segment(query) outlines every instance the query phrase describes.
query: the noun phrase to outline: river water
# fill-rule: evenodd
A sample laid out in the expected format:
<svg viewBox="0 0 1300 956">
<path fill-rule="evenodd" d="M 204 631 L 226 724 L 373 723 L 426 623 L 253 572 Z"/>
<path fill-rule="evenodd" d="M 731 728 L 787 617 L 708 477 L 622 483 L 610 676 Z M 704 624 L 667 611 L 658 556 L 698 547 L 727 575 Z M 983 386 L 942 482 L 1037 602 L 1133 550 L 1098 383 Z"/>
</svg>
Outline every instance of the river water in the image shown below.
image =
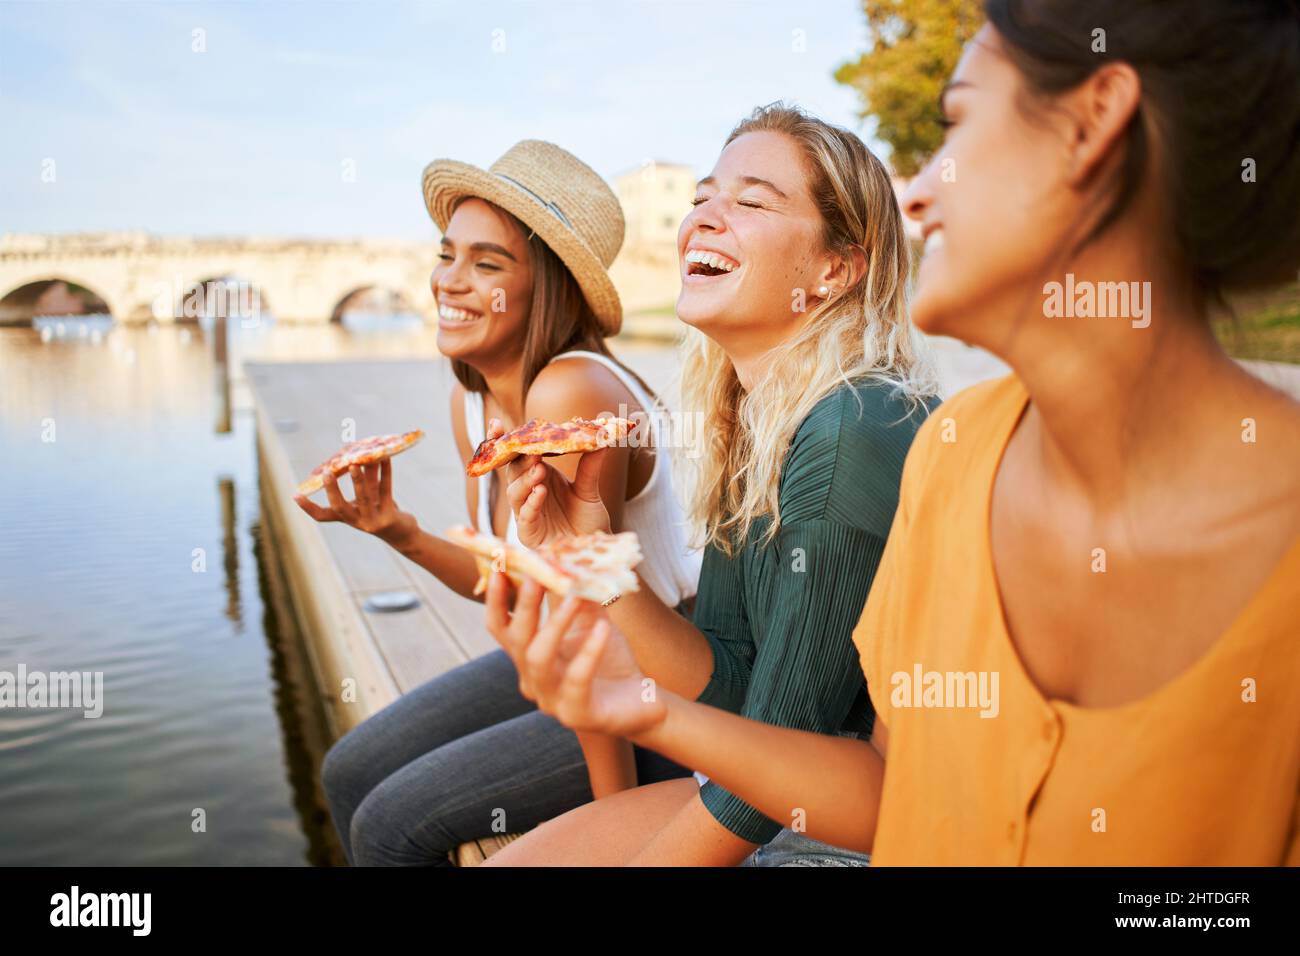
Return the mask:
<svg viewBox="0 0 1300 956">
<path fill-rule="evenodd" d="M 0 328 L 0 460 L 6 480 L 0 495 L 0 672 L 102 672 L 102 715 L 88 718 L 82 709 L 0 705 L 0 864 L 146 864 L 289 865 L 339 862 L 338 846 L 312 778 L 322 741 L 321 717 L 291 620 L 274 598 L 276 567 L 267 560 L 260 516 L 254 420 L 239 369 L 240 358 L 435 357 L 434 335 L 414 321 L 397 319 L 354 326 L 230 328 L 231 402 L 225 405 L 214 330 L 196 325 L 132 328 L 93 318 L 42 320 L 38 328 Z"/>
</svg>

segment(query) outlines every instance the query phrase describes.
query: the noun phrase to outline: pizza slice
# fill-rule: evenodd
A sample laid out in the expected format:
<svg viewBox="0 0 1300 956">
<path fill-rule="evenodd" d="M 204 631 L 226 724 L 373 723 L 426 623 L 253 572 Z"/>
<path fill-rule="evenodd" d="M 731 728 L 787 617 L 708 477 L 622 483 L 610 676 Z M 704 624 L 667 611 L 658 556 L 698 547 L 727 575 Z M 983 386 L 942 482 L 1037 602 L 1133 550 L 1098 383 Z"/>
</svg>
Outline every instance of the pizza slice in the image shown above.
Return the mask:
<svg viewBox="0 0 1300 956">
<path fill-rule="evenodd" d="M 533 419 L 516 429 L 496 438 L 486 439 L 480 443 L 466 470 L 470 478 L 485 475 L 518 457 L 528 455 L 554 456 L 588 452 L 624 443 L 629 433 L 636 428 L 636 423 L 624 418 L 604 417 L 591 420 L 575 417 L 566 422 L 555 423 L 540 419 Z"/>
<path fill-rule="evenodd" d="M 482 533 L 458 524 L 446 530 L 448 540 L 474 553 L 481 576 L 473 593 L 484 593 L 491 570 L 501 570 L 518 585 L 526 577 L 532 578 L 548 590 L 560 595 L 573 595 L 591 601 L 602 602 L 615 595 L 638 590 L 638 579 L 633 569 L 642 559 L 637 534 L 629 531 L 616 534 L 596 533 L 555 539 L 534 550 L 512 545 L 492 535 Z"/>
<path fill-rule="evenodd" d="M 298 487 L 298 494 L 309 495 L 322 488 L 325 474 L 332 474 L 337 477 L 347 472 L 352 465 L 374 464 L 408 449 L 421 440 L 425 434 L 419 429 L 400 434 L 374 436 L 347 444 L 340 451 L 316 468 Z"/>
</svg>

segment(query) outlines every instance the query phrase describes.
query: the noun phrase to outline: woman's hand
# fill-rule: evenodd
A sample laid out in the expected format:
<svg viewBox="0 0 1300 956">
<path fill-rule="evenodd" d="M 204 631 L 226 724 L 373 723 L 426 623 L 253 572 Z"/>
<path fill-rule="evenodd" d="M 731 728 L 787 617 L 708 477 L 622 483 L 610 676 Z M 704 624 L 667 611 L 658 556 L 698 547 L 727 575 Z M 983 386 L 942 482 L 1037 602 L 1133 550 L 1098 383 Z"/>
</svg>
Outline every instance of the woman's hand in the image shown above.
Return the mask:
<svg viewBox="0 0 1300 956">
<path fill-rule="evenodd" d="M 540 456 L 522 456 L 505 466 L 508 502 L 515 515 L 517 532 L 521 543 L 530 550 L 556 537 L 611 531 L 611 524 L 608 513 L 600 497 L 599 483 L 603 461 L 611 449 L 603 449 L 582 455 L 572 482 L 556 469 L 545 465 Z M 488 422 L 487 437 L 494 438 L 504 434 L 504 426 L 495 418 Z"/>
<path fill-rule="evenodd" d="M 304 495 L 295 495 L 295 501 L 303 511 L 316 520 L 322 522 L 341 522 L 376 536 L 398 549 L 420 531 L 414 516 L 397 508 L 392 496 L 392 458 L 386 458 L 374 465 L 353 465 L 349 470 L 356 499 L 350 502 L 344 497 L 333 475 L 327 473 L 324 478 L 324 485 L 330 505 L 329 509 L 318 506 Z"/>
<path fill-rule="evenodd" d="M 663 721 L 667 707 L 657 699 L 656 684 L 641 673 L 625 637 L 610 622 L 604 609 L 595 603 L 568 596 L 539 627 L 544 590 L 532 580 L 525 580 L 516 597 L 513 612 L 508 607 L 509 580 L 503 574 L 493 573 L 486 600 L 488 629 L 512 658 L 520 675 L 520 692 L 572 730 L 620 736 L 638 735 Z"/>
</svg>

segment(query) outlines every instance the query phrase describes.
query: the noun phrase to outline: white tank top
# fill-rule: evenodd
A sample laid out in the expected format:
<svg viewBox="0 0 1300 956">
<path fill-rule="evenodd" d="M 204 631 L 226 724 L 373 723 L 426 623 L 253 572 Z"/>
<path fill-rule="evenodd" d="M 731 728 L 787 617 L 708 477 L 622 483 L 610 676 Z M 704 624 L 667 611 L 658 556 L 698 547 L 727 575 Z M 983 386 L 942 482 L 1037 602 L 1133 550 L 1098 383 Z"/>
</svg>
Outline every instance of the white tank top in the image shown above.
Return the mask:
<svg viewBox="0 0 1300 956">
<path fill-rule="evenodd" d="M 655 458 L 651 476 L 640 492 L 624 503 L 623 528 L 637 532 L 643 556 L 637 570 L 645 582 L 666 605 L 673 607 L 696 593 L 702 558 L 702 553 L 689 547 L 686 519 L 672 489 L 671 464 L 660 437 L 663 433 L 660 407 L 635 378 L 609 357 L 591 351 L 570 351 L 557 356 L 552 361 L 565 358 L 580 357 L 596 361 L 610 370 L 632 394 L 648 417 L 654 438 Z M 466 391 L 465 396 L 465 422 L 470 448 L 475 448 L 487 436 L 483 394 Z M 478 478 L 477 524 L 480 531 L 493 534 L 492 511 L 493 489 L 496 485 L 493 472 Z M 506 537 L 512 544 L 519 545 L 515 516 L 510 512 Z"/>
</svg>

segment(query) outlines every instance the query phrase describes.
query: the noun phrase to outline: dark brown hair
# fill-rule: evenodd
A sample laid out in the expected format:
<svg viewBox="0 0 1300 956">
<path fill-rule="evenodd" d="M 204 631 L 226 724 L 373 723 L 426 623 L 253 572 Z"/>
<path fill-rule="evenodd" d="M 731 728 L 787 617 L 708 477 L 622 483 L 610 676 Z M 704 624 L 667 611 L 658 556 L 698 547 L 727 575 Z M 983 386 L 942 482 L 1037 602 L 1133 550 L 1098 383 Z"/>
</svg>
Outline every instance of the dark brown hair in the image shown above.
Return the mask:
<svg viewBox="0 0 1300 956">
<path fill-rule="evenodd" d="M 522 389 L 525 396 L 536 377 L 557 355 L 570 350 L 586 350 L 609 357 L 641 384 L 653 398 L 654 393 L 639 376 L 615 357 L 607 347 L 600 324 L 573 275 L 551 248 L 529 227 L 511 213 L 494 204 L 492 208 L 504 215 L 525 235 L 532 281 L 531 305 L 524 332 L 522 374 Z M 454 375 L 467 391 L 481 393 L 488 389 L 483 375 L 463 360 L 452 359 Z M 468 197 L 464 197 L 455 204 L 454 209 Z"/>
<path fill-rule="evenodd" d="M 1184 263 L 1203 297 L 1220 300 L 1223 291 L 1269 285 L 1294 279 L 1300 266 L 1300 8 L 1289 0 L 985 0 L 985 11 L 1032 95 L 1045 99 L 1077 87 L 1105 62 L 1121 61 L 1135 68 L 1143 87 L 1140 102 L 1125 134 L 1123 161 L 1111 186 L 1111 203 L 1085 242 L 1099 235 L 1123 213 L 1140 189 L 1161 188 L 1171 217 L 1166 241 Z M 1147 164 L 1153 155 L 1159 158 L 1159 173 L 1146 181 Z M 1253 166 L 1253 181 L 1244 171 Z"/>
</svg>

